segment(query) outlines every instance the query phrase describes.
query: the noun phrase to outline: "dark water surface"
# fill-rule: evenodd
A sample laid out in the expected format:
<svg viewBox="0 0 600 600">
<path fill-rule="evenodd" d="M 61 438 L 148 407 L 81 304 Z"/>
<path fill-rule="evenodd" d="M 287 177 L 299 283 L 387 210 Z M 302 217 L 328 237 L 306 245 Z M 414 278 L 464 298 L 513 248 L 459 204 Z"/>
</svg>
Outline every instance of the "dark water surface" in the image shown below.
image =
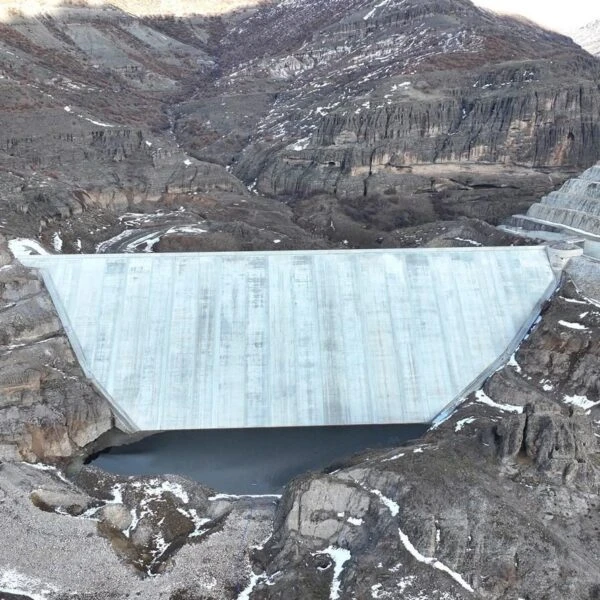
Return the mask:
<svg viewBox="0 0 600 600">
<path fill-rule="evenodd" d="M 157 434 L 130 445 L 113 448 L 96 459 L 94 464 L 110 472 L 125 475 L 140 475 L 179 474 L 200 482 L 221 492 L 235 494 L 258 494 L 279 493 L 292 478 L 307 471 L 324 469 L 367 449 L 392 447 L 421 436 L 427 429 L 428 425 L 385 425 L 373 426 L 290 428 L 231 430 L 175 431 Z"/>
</svg>

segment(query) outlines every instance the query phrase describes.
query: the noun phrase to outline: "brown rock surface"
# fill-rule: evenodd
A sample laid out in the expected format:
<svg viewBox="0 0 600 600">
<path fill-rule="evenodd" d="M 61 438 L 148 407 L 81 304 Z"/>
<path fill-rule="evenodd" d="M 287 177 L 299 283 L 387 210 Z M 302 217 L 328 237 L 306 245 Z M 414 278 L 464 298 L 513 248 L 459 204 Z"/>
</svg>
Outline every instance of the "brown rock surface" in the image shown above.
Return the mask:
<svg viewBox="0 0 600 600">
<path fill-rule="evenodd" d="M 87 446 L 113 427 L 113 418 L 107 402 L 88 383 L 75 358 L 49 296 L 37 274 L 24 268 L 14 261 L 0 270 L 0 460 L 21 459 L 54 463 L 84 453 Z"/>
</svg>

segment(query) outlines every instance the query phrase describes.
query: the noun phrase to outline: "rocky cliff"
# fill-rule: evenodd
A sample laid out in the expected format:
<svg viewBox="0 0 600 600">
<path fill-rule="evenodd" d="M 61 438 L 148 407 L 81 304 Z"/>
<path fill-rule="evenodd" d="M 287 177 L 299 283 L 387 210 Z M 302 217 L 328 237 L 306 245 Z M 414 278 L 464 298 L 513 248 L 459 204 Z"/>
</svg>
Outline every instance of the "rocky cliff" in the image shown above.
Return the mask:
<svg viewBox="0 0 600 600">
<path fill-rule="evenodd" d="M 546 175 L 592 164 L 597 160 L 598 82 L 599 64 L 568 39 L 525 23 L 481 11 L 468 2 L 397 2 L 375 3 L 356 0 L 339 6 L 308 1 L 269 3 L 227 27 L 220 46 L 219 65 L 223 71 L 214 87 L 178 109 L 177 132 L 186 147 L 199 158 L 211 157 L 233 165 L 233 172 L 261 192 L 272 196 L 299 197 L 325 193 L 345 208 L 350 201 L 368 204 L 383 194 L 397 198 L 406 216 L 398 222 L 404 225 L 429 220 L 433 214 L 456 213 L 498 220 L 511 204 L 523 206 L 551 182 Z"/>
<path fill-rule="evenodd" d="M 0 266 L 0 296 L 0 460 L 21 460 L 59 463 L 78 455 L 85 456 L 85 448 L 91 445 L 103 434 L 113 428 L 114 420 L 108 404 L 104 398 L 93 389 L 81 371 L 50 298 L 37 274 L 24 268 L 10 256 L 5 239 L 0 235 Z"/>
<path fill-rule="evenodd" d="M 599 304 L 579 294 L 571 283 L 566 281 L 536 327 L 509 363 L 488 380 L 483 388 L 471 396 L 450 420 L 428 433 L 417 445 L 361 456 L 339 470 L 301 478 L 290 485 L 278 508 L 273 536 L 255 557 L 255 571 L 262 575 L 251 598 L 360 598 L 537 598 L 596 598 L 600 588 L 597 563 L 600 548 L 594 532 L 598 524 L 598 423 L 600 347 L 598 343 Z"/>
<path fill-rule="evenodd" d="M 463 216 L 497 223 L 510 214 L 525 212 L 533 201 L 597 158 L 599 63 L 570 40 L 528 24 L 480 10 L 466 0 L 380 2 L 361 0 L 327 3 L 306 0 L 262 3 L 251 10 L 238 10 L 215 17 L 156 15 L 162 4 L 124 3 L 114 6 L 67 4 L 7 13 L 0 24 L 0 79 L 2 138 L 0 145 L 0 201 L 17 234 L 36 234 L 66 217 L 106 210 L 118 215 L 147 203 L 179 206 L 191 196 L 247 195 L 246 187 L 272 198 L 272 211 L 282 210 L 281 199 L 293 203 L 298 219 L 306 222 L 315 213 L 302 202 L 317 195 L 337 215 L 360 226 L 372 226 L 372 213 L 384 214 L 388 230 Z"/>
</svg>

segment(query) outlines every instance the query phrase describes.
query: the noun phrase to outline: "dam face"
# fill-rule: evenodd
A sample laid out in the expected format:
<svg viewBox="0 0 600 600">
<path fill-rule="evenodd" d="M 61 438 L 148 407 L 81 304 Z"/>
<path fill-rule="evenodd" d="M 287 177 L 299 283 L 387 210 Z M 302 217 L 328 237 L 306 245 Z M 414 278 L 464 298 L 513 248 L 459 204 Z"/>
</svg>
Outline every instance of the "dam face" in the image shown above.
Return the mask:
<svg viewBox="0 0 600 600">
<path fill-rule="evenodd" d="M 470 385 L 522 337 L 549 291 L 554 289 L 555 278 L 544 247 L 501 248 L 161 254 L 30 256 L 21 260 L 27 266 L 39 268 L 84 371 L 111 402 L 124 430 L 143 431 L 427 423 L 468 389 Z"/>
</svg>

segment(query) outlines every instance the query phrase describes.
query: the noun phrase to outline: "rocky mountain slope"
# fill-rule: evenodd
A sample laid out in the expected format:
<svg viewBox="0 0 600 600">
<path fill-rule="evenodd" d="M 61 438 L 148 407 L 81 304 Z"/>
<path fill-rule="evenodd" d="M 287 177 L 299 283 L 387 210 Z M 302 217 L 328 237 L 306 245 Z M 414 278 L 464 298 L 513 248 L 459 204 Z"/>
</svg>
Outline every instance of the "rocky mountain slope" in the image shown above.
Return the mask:
<svg viewBox="0 0 600 600">
<path fill-rule="evenodd" d="M 489 226 L 513 213 L 522 213 L 559 183 L 599 159 L 600 63 L 566 38 L 477 9 L 465 0 L 334 0 L 281 0 L 217 17 L 156 15 L 149 3 L 123 3 L 117 8 L 71 3 L 53 11 L 11 12 L 0 25 L 0 452 L 0 598 L 72 598 L 250 599 L 403 598 L 410 600 L 600 598 L 598 531 L 600 371 L 600 276 L 597 262 L 580 258 L 570 265 L 569 276 L 515 356 L 448 420 L 415 444 L 352 458 L 328 472 L 309 474 L 291 482 L 281 500 L 228 498 L 176 477 L 121 480 L 80 464 L 84 456 L 115 441 L 114 420 L 104 399 L 86 382 L 38 275 L 21 267 L 12 254 L 27 244 L 14 238 L 36 238 L 56 252 L 139 251 L 483 245 L 529 243 Z M 66 467 L 69 477 L 49 467 L 24 465 L 22 459 Z"/>
<path fill-rule="evenodd" d="M 0 16 L 9 19 L 17 15 L 35 16 L 41 13 L 50 13 L 68 4 L 73 6 L 97 8 L 109 5 L 138 17 L 153 16 L 170 16 L 211 15 L 227 13 L 238 8 L 250 6 L 261 2 L 261 0 L 187 0 L 183 3 L 179 0 L 114 0 L 110 3 L 103 0 L 79 0 L 68 2 L 61 0 L 38 0 L 34 2 L 24 3 L 17 0 L 0 0 Z"/>
<path fill-rule="evenodd" d="M 417 442 L 383 451 L 367 452 L 325 472 L 308 474 L 290 483 L 281 499 L 225 497 L 180 478 L 122 479 L 85 467 L 66 477 L 54 468 L 6 462 L 0 465 L 0 515 L 5 543 L 0 546 L 0 592 L 53 600 L 77 596 L 91 600 L 129 597 L 220 600 L 363 598 L 405 598 L 409 600 L 510 599 L 597 598 L 600 590 L 598 528 L 600 381 L 600 271 L 596 262 L 581 257 L 570 264 L 569 275 L 515 355 L 448 419 Z M 28 411 L 18 399 L 13 398 L 13 412 Z M 53 409 L 69 404 L 65 397 Z"/>
<path fill-rule="evenodd" d="M 366 205 L 378 195 L 395 215 L 395 225 L 415 224 L 441 214 L 468 214 L 494 220 L 506 215 L 507 204 L 520 205 L 550 183 L 547 174 L 565 167 L 588 166 L 596 160 L 598 64 L 568 39 L 525 23 L 481 11 L 468 2 L 373 2 L 358 0 L 330 5 L 312 1 L 268 3 L 249 16 L 228 26 L 220 46 L 219 65 L 223 71 L 211 95 L 206 89 L 178 110 L 176 132 L 190 153 L 231 163 L 235 174 L 264 194 L 293 197 L 322 194 L 335 198 L 342 211 L 352 210 L 348 205 Z M 280 32 L 273 40 L 273 28 Z"/>
<path fill-rule="evenodd" d="M 0 145 L 0 194 L 4 229 L 11 235 L 42 235 L 51 240 L 63 219 L 109 220 L 107 238 L 120 232 L 118 218 L 124 213 L 192 206 L 200 213 L 206 201 L 244 204 L 255 191 L 265 195 L 270 214 L 288 212 L 301 227 L 303 244 L 309 247 L 339 225 L 351 232 L 334 241 L 361 244 L 361 231 L 372 231 L 374 241 L 404 227 L 465 216 L 497 223 L 510 214 L 525 212 L 530 204 L 574 172 L 597 161 L 599 63 L 568 39 L 525 23 L 479 10 L 466 0 L 437 2 L 354 0 L 330 4 L 306 0 L 272 2 L 215 17 L 161 15 L 137 16 L 118 7 L 70 3 L 54 9 L 12 13 L 0 23 L 0 119 L 4 136 Z M 83 233 L 76 237 L 87 252 L 99 241 Z M 122 7 L 143 14 L 149 3 Z M 77 251 L 79 246 L 64 246 L 63 251 Z"/>
<path fill-rule="evenodd" d="M 588 24 L 574 32 L 573 39 L 585 49 L 593 55 L 600 56 L 600 19 Z"/>
<path fill-rule="evenodd" d="M 252 598 L 325 598 L 334 585 L 342 598 L 518 598 L 595 598 L 599 592 L 597 527 L 598 453 L 598 337 L 598 303 L 589 303 L 566 282 L 536 328 L 508 365 L 489 379 L 483 389 L 471 396 L 451 420 L 429 434 L 417 445 L 359 457 L 352 464 L 331 473 L 306 477 L 290 486 L 279 507 L 273 536 L 256 558 L 257 571 L 265 573 Z M 567 318 L 582 329 L 570 329 Z"/>
</svg>

